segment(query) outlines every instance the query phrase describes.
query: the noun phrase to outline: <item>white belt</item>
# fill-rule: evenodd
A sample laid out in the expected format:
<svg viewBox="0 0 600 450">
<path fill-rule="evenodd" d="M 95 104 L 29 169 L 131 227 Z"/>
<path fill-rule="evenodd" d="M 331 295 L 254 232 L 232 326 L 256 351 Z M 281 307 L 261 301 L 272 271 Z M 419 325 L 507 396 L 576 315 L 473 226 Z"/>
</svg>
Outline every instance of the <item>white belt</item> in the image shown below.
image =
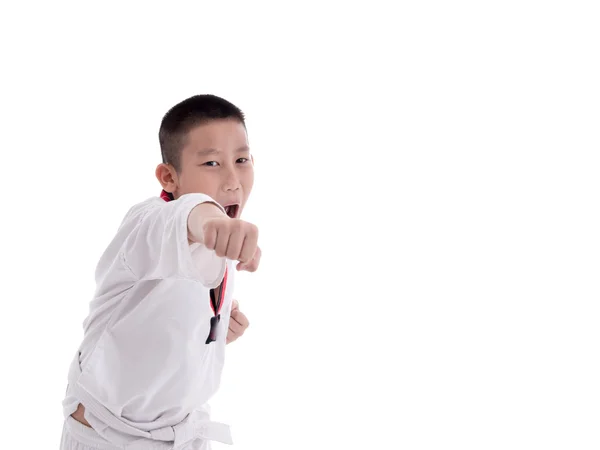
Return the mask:
<svg viewBox="0 0 600 450">
<path fill-rule="evenodd" d="M 227 444 L 233 443 L 228 425 L 221 423 L 215 422 L 202 418 L 203 414 L 199 411 L 195 411 L 183 421 L 173 427 L 166 427 L 156 430 L 150 432 L 152 439 L 163 441 L 174 441 L 174 450 L 178 449 L 196 439 L 215 441 Z"/>
<path fill-rule="evenodd" d="M 160 442 L 173 442 L 173 449 L 177 450 L 196 439 L 216 441 L 226 444 L 233 444 L 229 426 L 225 424 L 208 420 L 208 415 L 202 411 L 194 411 L 178 424 L 150 431 L 140 430 L 122 421 L 94 399 L 90 394 L 79 386 L 78 381 L 81 374 L 81 370 L 79 358 L 81 354 L 77 352 L 69 370 L 69 385 L 68 389 L 84 406 L 90 412 L 108 426 L 131 437 L 145 438 Z M 137 440 L 125 446 L 129 450 L 144 449 L 148 448 L 148 442 L 141 442 Z M 65 417 L 72 413 L 69 407 L 65 406 Z"/>
</svg>

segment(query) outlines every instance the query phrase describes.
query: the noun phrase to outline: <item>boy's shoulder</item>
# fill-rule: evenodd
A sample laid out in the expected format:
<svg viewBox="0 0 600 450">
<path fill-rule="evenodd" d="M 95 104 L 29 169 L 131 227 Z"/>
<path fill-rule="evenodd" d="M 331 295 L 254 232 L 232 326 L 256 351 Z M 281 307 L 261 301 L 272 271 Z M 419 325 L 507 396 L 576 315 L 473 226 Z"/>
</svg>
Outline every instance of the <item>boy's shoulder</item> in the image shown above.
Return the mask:
<svg viewBox="0 0 600 450">
<path fill-rule="evenodd" d="M 158 207 L 165 204 L 164 200 L 157 196 L 155 197 L 151 197 L 132 206 L 127 212 L 123 220 L 123 223 L 129 222 L 133 220 L 138 220 L 145 216 L 149 211 L 153 210 Z"/>
<path fill-rule="evenodd" d="M 166 202 L 158 196 L 154 196 L 146 199 L 137 203 L 130 208 L 128 214 L 131 212 L 139 211 L 154 208 L 157 206 L 164 205 Z"/>
</svg>

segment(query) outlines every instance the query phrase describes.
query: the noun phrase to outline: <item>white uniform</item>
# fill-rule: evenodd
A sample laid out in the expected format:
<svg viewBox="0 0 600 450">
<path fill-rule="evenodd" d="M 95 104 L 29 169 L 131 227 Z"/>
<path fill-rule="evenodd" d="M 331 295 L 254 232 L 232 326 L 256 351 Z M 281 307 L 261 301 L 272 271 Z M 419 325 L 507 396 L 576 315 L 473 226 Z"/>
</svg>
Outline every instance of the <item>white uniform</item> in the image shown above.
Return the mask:
<svg viewBox="0 0 600 450">
<path fill-rule="evenodd" d="M 97 289 L 84 325 L 85 336 L 71 364 L 67 393 L 63 404 L 65 423 L 61 448 L 66 450 L 94 448 L 159 449 L 210 449 L 209 441 L 214 440 L 231 444 L 231 437 L 227 425 L 210 421 L 207 402 L 218 389 L 224 360 L 225 342 L 230 314 L 234 272 L 233 263 L 198 244 L 188 244 L 187 217 L 195 206 L 204 202 L 216 202 L 204 194 L 188 194 L 168 203 L 157 196 L 133 207 L 127 214 L 116 235 L 99 261 L 96 273 Z M 210 298 L 210 289 L 220 285 L 225 276 L 220 322 L 215 320 L 216 341 L 207 341 L 215 314 Z M 70 418 L 80 402 L 86 409 L 85 417 L 94 430 L 84 426 Z"/>
</svg>

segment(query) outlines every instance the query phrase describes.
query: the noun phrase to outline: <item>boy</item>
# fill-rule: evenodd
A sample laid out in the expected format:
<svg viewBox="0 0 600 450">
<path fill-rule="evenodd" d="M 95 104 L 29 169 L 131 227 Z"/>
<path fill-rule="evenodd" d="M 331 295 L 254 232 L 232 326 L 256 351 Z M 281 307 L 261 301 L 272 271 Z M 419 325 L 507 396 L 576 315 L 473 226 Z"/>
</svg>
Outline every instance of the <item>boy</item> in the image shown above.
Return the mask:
<svg viewBox="0 0 600 450">
<path fill-rule="evenodd" d="M 174 106 L 163 118 L 159 134 L 163 163 L 158 166 L 155 174 L 163 189 L 161 195 L 134 206 L 127 214 L 114 238 L 99 261 L 96 272 L 97 289 L 84 325 L 85 335 L 69 371 L 69 383 L 63 406 L 65 418 L 61 449 L 161 449 L 194 450 L 210 448 L 210 440 L 231 443 L 228 425 L 210 421 L 207 402 L 218 389 L 224 360 L 225 345 L 243 333 L 248 321 L 231 300 L 234 270 L 256 271 L 261 253 L 257 245 L 258 231 L 255 225 L 239 220 L 252 188 L 254 175 L 243 114 L 236 106 L 217 96 L 202 95 L 192 97 Z"/>
</svg>

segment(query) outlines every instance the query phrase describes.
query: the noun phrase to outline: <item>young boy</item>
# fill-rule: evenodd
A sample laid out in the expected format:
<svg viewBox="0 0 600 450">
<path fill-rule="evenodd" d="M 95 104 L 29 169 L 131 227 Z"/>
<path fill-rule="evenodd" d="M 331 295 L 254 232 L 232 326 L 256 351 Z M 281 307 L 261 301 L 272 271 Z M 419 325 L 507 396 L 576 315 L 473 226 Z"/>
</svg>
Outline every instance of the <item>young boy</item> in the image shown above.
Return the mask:
<svg viewBox="0 0 600 450">
<path fill-rule="evenodd" d="M 128 213 L 98 264 L 96 272 L 97 289 L 84 325 L 85 334 L 69 370 L 69 384 L 63 405 L 65 420 L 61 445 L 63 450 L 112 449 L 166 449 L 188 450 L 209 449 L 212 440 L 231 444 L 228 425 L 210 421 L 207 402 L 218 389 L 224 360 L 225 345 L 243 333 L 249 322 L 232 301 L 233 277 L 236 270 L 256 271 L 261 253 L 257 245 L 258 231 L 256 226 L 239 219 L 252 189 L 254 175 L 243 114 L 236 106 L 219 97 L 202 95 L 192 97 L 174 106 L 163 118 L 159 134 L 163 163 L 158 166 L 155 174 L 163 189 L 161 195 L 134 206 Z"/>
</svg>

